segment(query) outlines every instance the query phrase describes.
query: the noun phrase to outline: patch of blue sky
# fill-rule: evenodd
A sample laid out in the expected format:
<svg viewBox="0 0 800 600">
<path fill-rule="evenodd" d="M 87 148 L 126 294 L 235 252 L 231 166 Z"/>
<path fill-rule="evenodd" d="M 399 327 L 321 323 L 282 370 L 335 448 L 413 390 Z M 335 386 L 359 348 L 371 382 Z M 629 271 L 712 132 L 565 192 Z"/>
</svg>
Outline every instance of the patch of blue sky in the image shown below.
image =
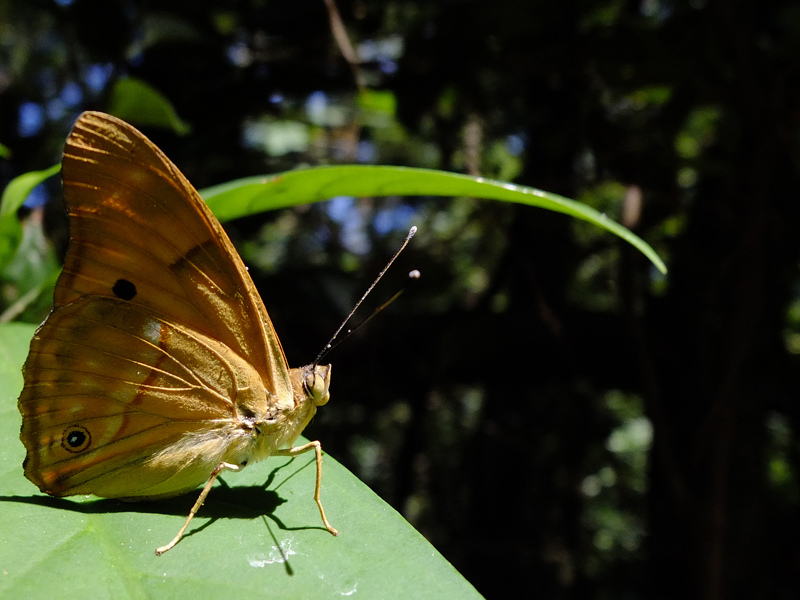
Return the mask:
<svg viewBox="0 0 800 600">
<path fill-rule="evenodd" d="M 396 61 L 390 60 L 384 60 L 379 63 L 380 67 L 380 71 L 384 74 L 391 75 L 395 74 L 398 70 L 398 65 Z"/>
<path fill-rule="evenodd" d="M 378 158 L 378 151 L 375 144 L 368 140 L 359 140 L 356 151 L 356 159 L 358 163 L 374 164 Z"/>
<path fill-rule="evenodd" d="M 328 107 L 329 101 L 327 94 L 321 91 L 314 91 L 306 98 L 305 109 L 306 113 L 310 121 L 315 123 L 322 121 L 325 113 Z"/>
<path fill-rule="evenodd" d="M 507 136 L 505 142 L 506 148 L 509 153 L 514 156 L 517 156 L 523 152 L 526 146 L 526 141 L 523 135 L 512 134 Z"/>
<path fill-rule="evenodd" d="M 417 215 L 417 210 L 413 207 L 404 203 L 379 209 L 376 213 L 373 220 L 373 226 L 376 232 L 380 235 L 385 235 L 394 231 L 400 230 L 405 231 L 409 229 Z"/>
<path fill-rule="evenodd" d="M 338 196 L 331 198 L 327 205 L 327 211 L 330 218 L 340 224 L 345 223 L 351 216 L 353 211 L 356 210 L 354 205 L 355 201 L 354 197 L 350 196 Z"/>
<path fill-rule="evenodd" d="M 109 63 L 104 64 L 96 63 L 88 66 L 85 70 L 83 76 L 84 81 L 92 92 L 99 92 L 106 88 L 113 71 L 113 66 Z"/>
<path fill-rule="evenodd" d="M 50 195 L 45 184 L 43 183 L 33 188 L 25 200 L 23 205 L 28 208 L 37 208 L 43 206 L 48 202 Z"/>
<path fill-rule="evenodd" d="M 42 106 L 33 102 L 25 102 L 20 105 L 18 115 L 18 132 L 19 136 L 24 138 L 36 136 L 43 129 L 45 118 L 45 112 Z"/>
<path fill-rule="evenodd" d="M 342 243 L 348 251 L 360 255 L 368 253 L 371 249 L 371 244 L 365 230 L 365 217 L 352 196 L 339 196 L 331 199 L 327 205 L 327 211 L 330 218 L 340 225 L 340 238 Z"/>
</svg>

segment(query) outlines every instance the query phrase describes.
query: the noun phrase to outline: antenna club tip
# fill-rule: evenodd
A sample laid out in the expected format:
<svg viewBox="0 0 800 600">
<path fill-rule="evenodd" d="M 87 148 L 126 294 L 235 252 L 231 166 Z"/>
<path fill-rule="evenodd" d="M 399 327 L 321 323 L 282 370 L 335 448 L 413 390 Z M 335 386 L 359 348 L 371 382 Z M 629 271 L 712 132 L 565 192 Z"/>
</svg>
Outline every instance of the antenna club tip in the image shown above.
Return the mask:
<svg viewBox="0 0 800 600">
<path fill-rule="evenodd" d="M 408 277 L 411 279 L 418 279 L 422 276 L 420 271 L 415 269 L 409 272 Z"/>
<path fill-rule="evenodd" d="M 416 234 L 417 230 L 417 226 L 412 226 L 409 231 L 408 236 L 408 238 L 410 238 Z"/>
</svg>

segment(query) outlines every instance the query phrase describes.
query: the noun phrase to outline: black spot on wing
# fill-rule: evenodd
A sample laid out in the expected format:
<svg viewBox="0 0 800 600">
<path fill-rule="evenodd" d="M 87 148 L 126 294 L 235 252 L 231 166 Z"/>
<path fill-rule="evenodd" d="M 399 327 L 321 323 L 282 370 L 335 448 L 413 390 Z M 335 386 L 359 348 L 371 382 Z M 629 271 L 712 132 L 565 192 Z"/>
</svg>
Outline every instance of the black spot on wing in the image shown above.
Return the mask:
<svg viewBox="0 0 800 600">
<path fill-rule="evenodd" d="M 118 279 L 112 288 L 114 295 L 120 299 L 128 301 L 133 299 L 137 294 L 136 286 L 131 281 L 124 279 Z"/>
</svg>

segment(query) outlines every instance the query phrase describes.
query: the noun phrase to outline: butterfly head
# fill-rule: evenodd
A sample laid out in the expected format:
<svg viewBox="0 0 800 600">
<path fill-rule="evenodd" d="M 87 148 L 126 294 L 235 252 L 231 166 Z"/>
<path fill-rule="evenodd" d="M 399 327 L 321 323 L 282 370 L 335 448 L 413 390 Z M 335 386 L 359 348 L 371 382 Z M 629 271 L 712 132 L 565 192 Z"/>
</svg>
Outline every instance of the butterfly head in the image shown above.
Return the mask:
<svg viewBox="0 0 800 600">
<path fill-rule="evenodd" d="M 316 406 L 321 406 L 327 403 L 330 398 L 329 385 L 330 385 L 331 365 L 319 366 L 321 365 L 312 364 L 303 368 L 303 388 L 308 398 L 312 399 Z"/>
</svg>

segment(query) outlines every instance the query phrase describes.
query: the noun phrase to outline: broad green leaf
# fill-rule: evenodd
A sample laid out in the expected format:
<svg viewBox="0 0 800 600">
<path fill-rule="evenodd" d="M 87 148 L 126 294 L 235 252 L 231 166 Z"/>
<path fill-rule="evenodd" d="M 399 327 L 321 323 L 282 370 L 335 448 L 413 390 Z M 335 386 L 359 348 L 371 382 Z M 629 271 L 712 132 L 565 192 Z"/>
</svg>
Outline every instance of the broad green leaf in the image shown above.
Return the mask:
<svg viewBox="0 0 800 600">
<path fill-rule="evenodd" d="M 116 599 L 139 598 L 259 598 L 282 599 L 359 597 L 364 598 L 480 598 L 479 594 L 431 545 L 398 514 L 330 456 L 324 457 L 322 498 L 330 520 L 342 533 L 336 539 L 323 529 L 313 498 L 315 474 L 313 457 L 273 458 L 226 477 L 228 487 L 215 486 L 189 529 L 189 533 L 175 548 L 158 558 L 153 551 L 176 534 L 197 494 L 151 503 L 129 503 L 85 497 L 58 500 L 44 495 L 22 475 L 23 447 L 18 438 L 21 419 L 16 407 L 16 397 L 23 384 L 20 369 L 35 327 L 21 324 L 0 325 L 0 503 L 3 513 L 0 560 L 0 598 Z"/>
<path fill-rule="evenodd" d="M 562 213 L 594 224 L 618 236 L 638 249 L 662 272 L 666 272 L 666 265 L 649 245 L 629 230 L 590 207 L 570 199 L 533 188 L 483 178 L 432 170 L 404 167 L 350 165 L 346 166 L 301 169 L 274 175 L 240 179 L 203 190 L 202 195 L 221 222 L 255 212 L 312 202 L 338 196 L 385 196 L 390 195 L 419 196 L 463 196 L 491 199 L 534 206 Z"/>
</svg>

